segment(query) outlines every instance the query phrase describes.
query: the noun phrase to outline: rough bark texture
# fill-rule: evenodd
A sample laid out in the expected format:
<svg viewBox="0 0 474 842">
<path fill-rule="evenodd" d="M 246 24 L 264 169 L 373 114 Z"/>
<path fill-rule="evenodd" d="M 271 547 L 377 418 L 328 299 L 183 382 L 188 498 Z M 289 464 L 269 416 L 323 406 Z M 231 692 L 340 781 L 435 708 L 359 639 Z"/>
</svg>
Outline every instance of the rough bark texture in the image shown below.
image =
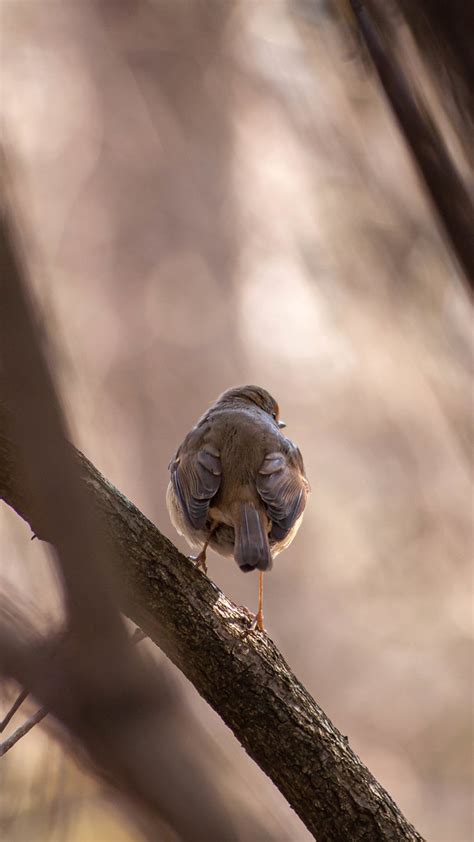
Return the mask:
<svg viewBox="0 0 474 842">
<path fill-rule="evenodd" d="M 405 819 L 394 802 L 352 751 L 346 738 L 342 736 L 291 672 L 271 639 L 257 632 L 242 636 L 247 624 L 245 614 L 233 605 L 207 577 L 198 571 L 145 516 L 102 476 L 82 454 L 77 452 L 81 475 L 113 541 L 116 572 L 120 587 L 123 611 L 149 635 L 182 671 L 229 726 L 249 754 L 275 783 L 308 828 L 320 842 L 419 840 L 423 839 Z M 8 434 L 8 413 L 0 408 L 0 496 L 26 520 L 39 538 L 49 539 L 25 494 L 15 451 Z"/>
</svg>

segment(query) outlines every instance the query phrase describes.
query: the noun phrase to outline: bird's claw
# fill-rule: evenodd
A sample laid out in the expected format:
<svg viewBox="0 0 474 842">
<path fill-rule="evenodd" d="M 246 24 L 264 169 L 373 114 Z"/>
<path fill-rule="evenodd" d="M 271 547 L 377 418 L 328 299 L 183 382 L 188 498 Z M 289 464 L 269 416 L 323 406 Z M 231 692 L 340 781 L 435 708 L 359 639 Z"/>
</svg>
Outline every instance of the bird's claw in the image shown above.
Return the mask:
<svg viewBox="0 0 474 842">
<path fill-rule="evenodd" d="M 141 628 L 137 626 L 134 631 L 130 638 L 130 642 L 133 644 L 137 644 L 148 637 L 148 636 Z"/>
<path fill-rule="evenodd" d="M 196 556 L 188 556 L 189 560 L 193 562 L 194 567 L 198 569 L 201 568 L 206 575 L 207 573 L 206 554 L 202 551 Z"/>
<path fill-rule="evenodd" d="M 249 622 L 249 628 L 244 630 L 243 635 L 245 638 L 253 631 L 257 630 L 266 634 L 266 630 L 263 623 L 263 612 L 258 612 L 255 614 L 249 610 L 246 606 L 240 606 L 240 610 L 245 614 Z"/>
</svg>

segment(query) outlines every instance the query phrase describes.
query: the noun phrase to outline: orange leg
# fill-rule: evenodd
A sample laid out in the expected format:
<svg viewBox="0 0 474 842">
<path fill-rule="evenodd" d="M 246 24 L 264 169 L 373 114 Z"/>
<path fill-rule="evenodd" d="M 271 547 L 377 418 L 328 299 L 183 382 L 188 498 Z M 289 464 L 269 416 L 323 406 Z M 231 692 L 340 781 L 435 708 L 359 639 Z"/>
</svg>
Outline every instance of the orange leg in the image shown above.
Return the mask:
<svg viewBox="0 0 474 842">
<path fill-rule="evenodd" d="M 213 534 L 216 529 L 218 524 L 212 525 L 212 527 L 201 551 L 197 556 L 189 556 L 189 558 L 194 564 L 195 568 L 201 568 L 207 575 L 206 553 L 207 549 Z"/>
<path fill-rule="evenodd" d="M 265 631 L 264 626 L 263 603 L 263 571 L 259 571 L 259 594 L 258 609 L 255 620 L 257 628 L 261 631 Z"/>
<path fill-rule="evenodd" d="M 258 609 L 257 614 L 253 615 L 246 607 L 242 606 L 241 607 L 248 616 L 251 621 L 250 628 L 243 634 L 245 636 L 256 629 L 262 632 L 265 632 L 264 624 L 263 605 L 263 578 L 264 572 L 259 570 L 259 592 Z"/>
</svg>

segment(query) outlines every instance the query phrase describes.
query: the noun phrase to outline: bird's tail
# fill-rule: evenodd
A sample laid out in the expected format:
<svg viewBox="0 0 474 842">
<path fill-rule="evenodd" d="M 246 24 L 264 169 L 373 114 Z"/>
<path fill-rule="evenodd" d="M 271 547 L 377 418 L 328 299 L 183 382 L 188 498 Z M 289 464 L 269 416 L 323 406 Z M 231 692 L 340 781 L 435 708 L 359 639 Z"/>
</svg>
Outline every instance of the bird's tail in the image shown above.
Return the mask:
<svg viewBox="0 0 474 842">
<path fill-rule="evenodd" d="M 259 510 L 250 503 L 240 503 L 235 506 L 234 519 L 235 538 L 234 549 L 234 557 L 241 570 L 245 572 L 250 571 L 256 568 L 262 571 L 272 569 L 272 558 L 269 545 L 267 529 L 268 521 L 264 512 Z"/>
</svg>

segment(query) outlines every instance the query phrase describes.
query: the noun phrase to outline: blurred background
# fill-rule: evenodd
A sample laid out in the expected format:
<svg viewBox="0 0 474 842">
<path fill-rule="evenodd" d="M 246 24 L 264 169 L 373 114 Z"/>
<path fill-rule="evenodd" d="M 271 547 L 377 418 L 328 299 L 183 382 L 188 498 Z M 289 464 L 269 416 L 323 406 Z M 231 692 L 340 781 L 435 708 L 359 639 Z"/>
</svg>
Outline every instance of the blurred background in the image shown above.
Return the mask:
<svg viewBox="0 0 474 842">
<path fill-rule="evenodd" d="M 312 489 L 303 528 L 266 579 L 266 627 L 294 671 L 421 834 L 434 842 L 467 842 L 473 838 L 472 815 L 472 339 L 468 296 L 366 56 L 331 3 L 248 0 L 133 2 L 2 2 L 2 105 L 12 193 L 53 363 L 75 443 L 185 553 L 188 549 L 170 525 L 165 505 L 169 458 L 198 417 L 224 388 L 245 383 L 261 384 L 277 397 L 289 436 L 301 447 Z M 76 765 L 45 729 L 37 728 L 1 761 L 0 829 L 10 841 L 130 842 L 139 836 L 101 786 Z M 274 841 L 307 842 L 311 837 L 289 806 L 196 691 L 155 648 L 149 653 L 165 665 L 189 712 L 189 730 L 205 740 L 207 765 L 244 839 L 246 816 L 256 815 Z M 1 587 L 30 607 L 33 618 L 48 625 L 61 614 L 58 590 L 45 549 L 14 512 L 0 506 Z M 209 575 L 234 602 L 256 609 L 257 576 L 241 574 L 233 562 L 210 554 Z M 461 148 L 453 147 L 468 180 L 473 178 Z"/>
</svg>

